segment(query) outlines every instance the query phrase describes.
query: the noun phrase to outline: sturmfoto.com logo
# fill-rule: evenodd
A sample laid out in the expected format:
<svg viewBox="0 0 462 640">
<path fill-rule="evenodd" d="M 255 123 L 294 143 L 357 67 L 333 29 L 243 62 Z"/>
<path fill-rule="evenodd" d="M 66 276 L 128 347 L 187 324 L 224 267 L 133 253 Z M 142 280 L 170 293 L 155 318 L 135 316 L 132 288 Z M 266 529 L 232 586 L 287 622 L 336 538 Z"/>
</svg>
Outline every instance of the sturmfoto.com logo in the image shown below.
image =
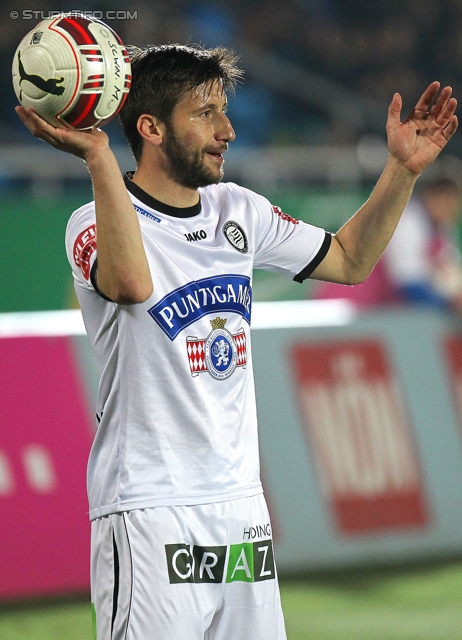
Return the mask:
<svg viewBox="0 0 462 640">
<path fill-rule="evenodd" d="M 173 544 L 165 545 L 166 555 L 170 584 L 186 583 L 216 583 L 241 581 L 246 582 L 257 582 L 266 580 L 275 579 L 275 569 L 272 543 L 271 538 L 253 543 L 247 542 L 226 546 L 212 546 L 208 547 L 184 544 Z"/>
</svg>

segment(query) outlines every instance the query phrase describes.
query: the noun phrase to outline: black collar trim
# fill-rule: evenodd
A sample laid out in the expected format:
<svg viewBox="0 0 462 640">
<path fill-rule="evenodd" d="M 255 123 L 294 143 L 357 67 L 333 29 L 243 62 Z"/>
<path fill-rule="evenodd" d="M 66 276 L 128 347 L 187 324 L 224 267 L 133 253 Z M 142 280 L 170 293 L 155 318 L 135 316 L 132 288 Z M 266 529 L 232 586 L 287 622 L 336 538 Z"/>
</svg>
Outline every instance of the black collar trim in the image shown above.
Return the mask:
<svg viewBox="0 0 462 640">
<path fill-rule="evenodd" d="M 200 196 L 197 204 L 189 207 L 179 208 L 164 203 L 151 196 L 135 183 L 131 180 L 135 172 L 126 172 L 124 178 L 125 186 L 130 193 L 147 206 L 159 212 L 173 217 L 182 218 L 189 218 L 198 215 L 201 211 L 201 203 Z"/>
</svg>

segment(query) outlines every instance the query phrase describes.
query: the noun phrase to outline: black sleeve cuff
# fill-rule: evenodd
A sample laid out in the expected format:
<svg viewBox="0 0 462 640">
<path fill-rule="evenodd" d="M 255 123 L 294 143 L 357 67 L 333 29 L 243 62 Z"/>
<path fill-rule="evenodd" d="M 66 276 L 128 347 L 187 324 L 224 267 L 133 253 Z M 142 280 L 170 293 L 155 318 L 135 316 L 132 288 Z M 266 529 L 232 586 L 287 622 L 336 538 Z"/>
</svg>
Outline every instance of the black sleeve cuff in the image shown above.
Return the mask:
<svg viewBox="0 0 462 640">
<path fill-rule="evenodd" d="M 90 274 L 90 279 L 93 286 L 96 292 L 105 300 L 110 302 L 114 302 L 110 298 L 105 295 L 99 288 L 97 284 L 97 258 L 96 258 L 92 266 Z"/>
<path fill-rule="evenodd" d="M 314 258 L 310 262 L 306 267 L 293 278 L 294 281 L 301 283 L 311 275 L 311 274 L 317 267 L 322 261 L 327 254 L 329 250 L 331 244 L 332 238 L 332 234 L 328 232 L 325 232 L 325 236 L 322 244 L 318 252 Z"/>
</svg>

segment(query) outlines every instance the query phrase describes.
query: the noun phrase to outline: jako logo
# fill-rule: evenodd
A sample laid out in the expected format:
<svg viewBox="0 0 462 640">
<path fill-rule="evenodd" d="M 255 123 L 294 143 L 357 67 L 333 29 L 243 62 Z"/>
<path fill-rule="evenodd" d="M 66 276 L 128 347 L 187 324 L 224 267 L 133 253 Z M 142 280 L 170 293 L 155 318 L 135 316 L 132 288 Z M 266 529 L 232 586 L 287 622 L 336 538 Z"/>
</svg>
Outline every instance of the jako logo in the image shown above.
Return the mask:
<svg viewBox="0 0 462 640">
<path fill-rule="evenodd" d="M 179 544 L 173 544 L 165 545 L 170 584 L 187 583 L 216 583 L 240 581 L 249 582 L 257 582 L 265 580 L 275 579 L 275 572 L 273 551 L 271 539 L 252 543 L 248 542 L 228 546 L 216 546 L 204 547 L 195 545 Z"/>
<path fill-rule="evenodd" d="M 198 231 L 194 231 L 193 233 L 186 233 L 184 234 L 187 240 L 191 242 L 201 240 L 199 239 L 204 239 L 208 238 L 206 232 L 202 229 Z"/>
</svg>

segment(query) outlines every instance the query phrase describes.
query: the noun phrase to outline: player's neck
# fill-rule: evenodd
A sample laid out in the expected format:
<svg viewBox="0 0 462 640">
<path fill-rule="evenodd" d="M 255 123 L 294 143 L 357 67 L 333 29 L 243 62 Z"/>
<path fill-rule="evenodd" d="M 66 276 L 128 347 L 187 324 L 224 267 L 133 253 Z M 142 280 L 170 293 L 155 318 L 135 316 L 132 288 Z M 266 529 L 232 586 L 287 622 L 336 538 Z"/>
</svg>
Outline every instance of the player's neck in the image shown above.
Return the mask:
<svg viewBox="0 0 462 640">
<path fill-rule="evenodd" d="M 163 203 L 174 207 L 183 208 L 193 206 L 197 204 L 199 200 L 199 194 L 197 190 L 184 187 L 173 180 L 160 169 L 158 168 L 147 167 L 147 165 L 139 164 L 133 177 L 133 182 L 151 196 Z"/>
</svg>

